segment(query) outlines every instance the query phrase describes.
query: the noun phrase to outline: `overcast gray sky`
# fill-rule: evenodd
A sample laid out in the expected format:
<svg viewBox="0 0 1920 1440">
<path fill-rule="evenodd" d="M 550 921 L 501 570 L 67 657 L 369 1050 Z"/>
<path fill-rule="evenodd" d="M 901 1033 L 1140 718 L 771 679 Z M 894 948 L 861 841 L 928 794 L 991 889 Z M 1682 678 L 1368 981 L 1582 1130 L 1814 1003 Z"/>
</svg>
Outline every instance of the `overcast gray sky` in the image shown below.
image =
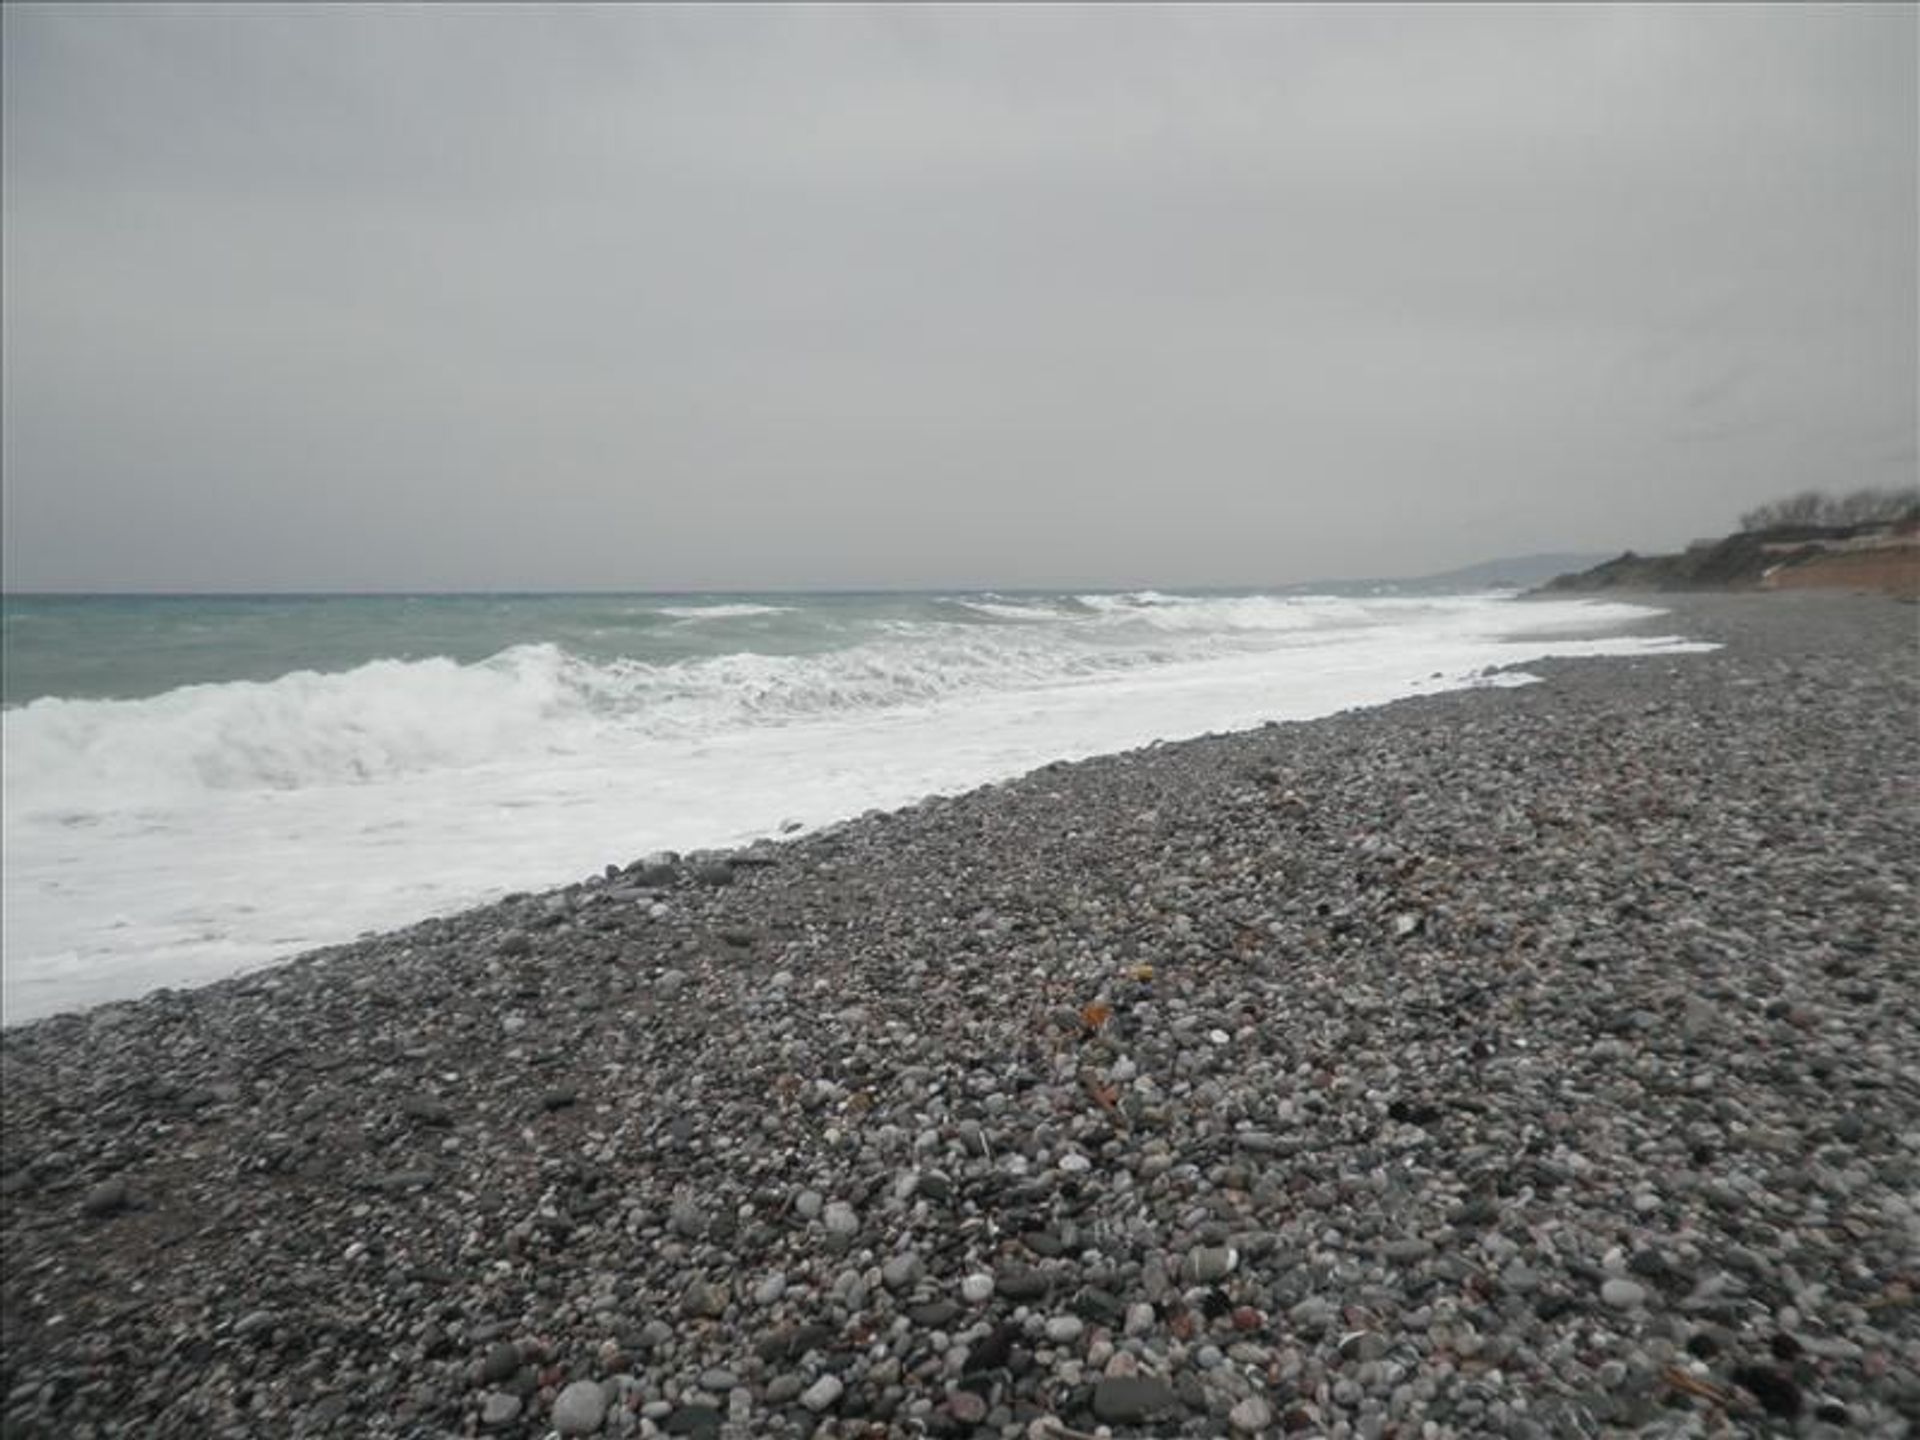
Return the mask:
<svg viewBox="0 0 1920 1440">
<path fill-rule="evenodd" d="M 1916 18 L 1914 7 L 642 7 L 91 5 L 4 7 L 4 570 L 9 589 L 375 589 L 1255 583 L 1429 570 L 1534 549 L 1658 548 L 1727 529 L 1743 507 L 1800 488 L 1912 483 L 1916 468 Z"/>
</svg>

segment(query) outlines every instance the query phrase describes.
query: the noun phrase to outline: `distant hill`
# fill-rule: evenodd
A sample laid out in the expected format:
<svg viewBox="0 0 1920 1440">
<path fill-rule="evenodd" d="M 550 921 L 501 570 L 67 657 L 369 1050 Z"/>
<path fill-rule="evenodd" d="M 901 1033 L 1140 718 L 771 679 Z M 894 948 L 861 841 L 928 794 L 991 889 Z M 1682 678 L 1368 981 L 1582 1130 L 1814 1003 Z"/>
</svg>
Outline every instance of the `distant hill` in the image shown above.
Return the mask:
<svg viewBox="0 0 1920 1440">
<path fill-rule="evenodd" d="M 1582 570 L 1607 558 L 1601 553 L 1556 552 L 1501 558 L 1424 576 L 1305 582 L 1282 587 L 1285 591 L 1304 594 L 1329 594 L 1362 596 L 1441 593 L 1503 589 L 1529 589 L 1574 570 Z"/>
<path fill-rule="evenodd" d="M 1608 558 L 1602 553 L 1543 553 L 1495 559 L 1423 577 L 1404 583 L 1424 589 L 1468 589 L 1525 588 L 1537 585 L 1569 572 L 1586 569 Z"/>
</svg>

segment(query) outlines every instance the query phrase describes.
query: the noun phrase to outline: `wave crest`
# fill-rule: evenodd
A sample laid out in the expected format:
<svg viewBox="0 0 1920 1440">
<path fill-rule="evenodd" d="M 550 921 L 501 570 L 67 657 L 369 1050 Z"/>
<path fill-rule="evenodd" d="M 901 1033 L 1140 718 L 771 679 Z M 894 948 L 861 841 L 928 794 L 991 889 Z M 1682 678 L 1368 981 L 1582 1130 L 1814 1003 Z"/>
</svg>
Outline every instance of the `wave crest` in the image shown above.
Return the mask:
<svg viewBox="0 0 1920 1440">
<path fill-rule="evenodd" d="M 139 701 L 40 699 L 0 715 L 5 803 L 33 814 L 83 814 L 135 809 L 200 793 L 352 785 L 435 771 L 583 755 L 612 764 L 638 764 L 637 742 L 700 740 L 748 729 L 952 702 L 979 695 L 1042 691 L 1186 663 L 1353 641 L 1416 620 L 1427 634 L 1487 623 L 1486 602 L 1425 602 L 1265 596 L 1176 596 L 1143 593 L 1060 597 L 1049 615 L 1044 598 L 978 596 L 973 621 L 887 619 L 868 623 L 864 639 L 802 654 L 723 653 L 675 660 L 589 659 L 551 643 L 517 645 L 479 662 L 383 659 L 337 673 L 295 672 L 271 681 L 192 685 Z M 705 612 L 760 612 L 772 606 L 705 606 Z M 1537 628 L 1553 617 L 1531 609 L 1524 617 Z"/>
<path fill-rule="evenodd" d="M 657 607 L 654 613 L 683 620 L 710 620 L 740 618 L 791 613 L 792 607 L 746 602 L 703 605 Z"/>
</svg>

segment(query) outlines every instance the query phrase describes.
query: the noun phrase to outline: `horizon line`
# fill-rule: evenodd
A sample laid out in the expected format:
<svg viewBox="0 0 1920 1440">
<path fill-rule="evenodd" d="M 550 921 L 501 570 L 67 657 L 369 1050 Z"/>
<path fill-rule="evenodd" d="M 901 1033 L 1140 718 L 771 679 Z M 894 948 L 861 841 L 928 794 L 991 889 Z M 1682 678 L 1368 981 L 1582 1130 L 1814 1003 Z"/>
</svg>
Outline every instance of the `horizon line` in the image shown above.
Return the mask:
<svg viewBox="0 0 1920 1440">
<path fill-rule="evenodd" d="M 0 600 L 80 598 L 167 599 L 273 599 L 526 597 L 744 595 L 861 595 L 959 593 L 1039 594 L 1072 591 L 1119 594 L 1152 589 L 1213 592 L 1296 590 L 1316 585 L 1405 584 L 1444 578 L 1461 572 L 1544 558 L 1575 560 L 1603 553 L 1599 551 L 1541 551 L 1406 575 L 1318 576 L 1304 580 L 1182 582 L 1163 579 L 1126 582 L 1066 581 L 1044 584 L 1020 583 L 949 583 L 758 586 L 671 586 L 654 588 L 611 586 L 533 588 L 521 586 L 436 588 L 292 589 L 14 588 L 0 586 Z"/>
</svg>

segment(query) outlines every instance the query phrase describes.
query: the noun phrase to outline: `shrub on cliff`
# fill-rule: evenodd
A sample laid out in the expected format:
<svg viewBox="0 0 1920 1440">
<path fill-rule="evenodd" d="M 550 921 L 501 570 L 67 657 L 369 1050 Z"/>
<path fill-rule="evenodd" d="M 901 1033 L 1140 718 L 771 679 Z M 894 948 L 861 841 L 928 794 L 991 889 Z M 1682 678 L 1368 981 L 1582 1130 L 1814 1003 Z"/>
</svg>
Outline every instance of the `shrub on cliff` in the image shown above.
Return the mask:
<svg viewBox="0 0 1920 1440">
<path fill-rule="evenodd" d="M 1741 514 L 1740 530 L 1748 532 L 1794 527 L 1841 527 L 1902 519 L 1920 510 L 1920 487 L 1865 487 L 1836 497 L 1810 489 Z"/>
</svg>

